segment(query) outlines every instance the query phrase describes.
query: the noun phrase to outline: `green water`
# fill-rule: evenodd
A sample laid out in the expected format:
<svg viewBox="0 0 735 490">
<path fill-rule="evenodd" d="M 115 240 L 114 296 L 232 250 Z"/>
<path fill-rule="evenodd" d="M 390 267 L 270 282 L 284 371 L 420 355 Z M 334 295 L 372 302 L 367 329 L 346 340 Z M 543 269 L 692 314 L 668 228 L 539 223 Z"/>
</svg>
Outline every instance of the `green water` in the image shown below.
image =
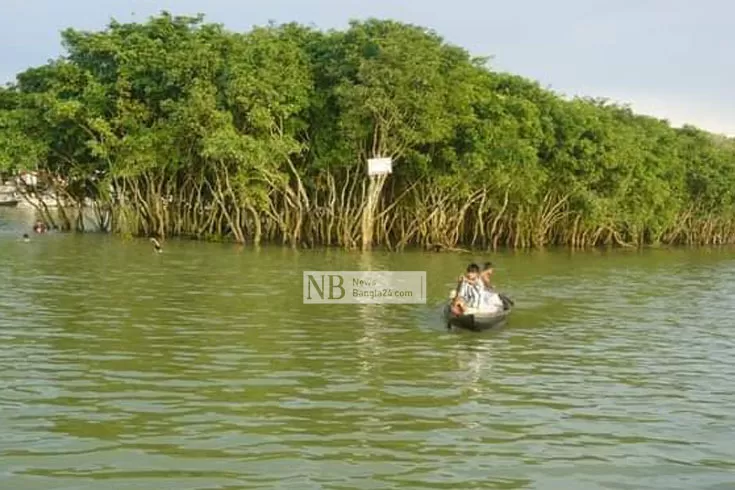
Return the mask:
<svg viewBox="0 0 735 490">
<path fill-rule="evenodd" d="M 369 254 L 265 248 L 259 251 L 232 245 L 169 241 L 160 256 L 143 240 L 128 241 L 95 234 L 33 236 L 29 244 L 18 239 L 33 219 L 0 209 L 0 488 L 11 490 L 73 489 L 160 490 L 269 488 L 310 489 L 734 489 L 735 480 L 735 250 L 493 254 L 497 284 L 516 300 L 516 310 L 505 328 L 485 333 L 447 332 L 438 314 L 440 303 L 469 257 L 457 254 Z M 302 305 L 302 270 L 368 269 L 427 270 L 429 305 Z"/>
</svg>

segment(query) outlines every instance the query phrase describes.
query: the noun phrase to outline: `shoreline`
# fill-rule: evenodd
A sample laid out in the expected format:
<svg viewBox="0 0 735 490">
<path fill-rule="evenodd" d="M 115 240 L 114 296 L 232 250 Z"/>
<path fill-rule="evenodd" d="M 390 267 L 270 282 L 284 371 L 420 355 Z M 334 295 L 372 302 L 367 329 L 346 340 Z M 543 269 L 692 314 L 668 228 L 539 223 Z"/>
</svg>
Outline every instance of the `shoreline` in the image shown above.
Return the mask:
<svg viewBox="0 0 735 490">
<path fill-rule="evenodd" d="M 548 245 L 541 247 L 514 247 L 503 245 L 496 248 L 466 247 L 461 249 L 451 248 L 438 250 L 434 247 L 426 247 L 418 245 L 408 245 L 400 249 L 387 247 L 380 245 L 374 246 L 369 250 L 362 250 L 358 247 L 349 248 L 338 245 L 317 244 L 311 245 L 304 243 L 295 245 L 284 244 L 279 240 L 268 241 L 264 240 L 259 243 L 247 242 L 240 242 L 230 237 L 203 238 L 182 234 L 164 236 L 162 241 L 187 242 L 196 242 L 204 244 L 215 244 L 232 245 L 242 248 L 255 250 L 270 249 L 291 250 L 305 252 L 342 252 L 348 254 L 414 254 L 418 253 L 435 255 L 479 256 L 491 254 L 516 254 L 539 253 L 567 254 L 584 253 L 603 254 L 613 252 L 638 253 L 652 251 L 720 250 L 735 249 L 735 242 L 716 244 L 643 244 L 635 246 L 622 246 L 615 244 L 601 244 L 584 247 L 574 247 L 563 244 Z M 155 235 L 127 234 L 85 227 L 84 231 L 54 229 L 50 228 L 48 232 L 70 235 L 104 235 L 124 241 L 132 240 L 145 241 Z M 36 209 L 28 207 L 0 208 L 8 211 L 35 217 Z"/>
</svg>

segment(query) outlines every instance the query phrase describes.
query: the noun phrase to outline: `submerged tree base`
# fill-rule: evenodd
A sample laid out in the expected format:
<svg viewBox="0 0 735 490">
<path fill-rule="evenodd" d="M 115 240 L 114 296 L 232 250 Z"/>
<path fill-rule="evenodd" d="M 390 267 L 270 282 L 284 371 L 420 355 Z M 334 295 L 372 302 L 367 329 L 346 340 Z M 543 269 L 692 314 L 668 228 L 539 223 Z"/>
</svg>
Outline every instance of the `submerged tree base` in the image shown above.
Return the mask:
<svg viewBox="0 0 735 490">
<path fill-rule="evenodd" d="M 563 206 L 558 207 L 558 219 L 546 219 L 553 224 L 540 234 L 535 221 L 522 221 L 522 215 L 507 211 L 507 205 L 501 210 L 481 209 L 478 204 L 459 210 L 452 208 L 418 212 L 410 192 L 386 208 L 379 208 L 380 222 L 371 239 L 374 248 L 392 251 L 418 249 L 434 252 L 470 253 L 479 250 L 564 248 L 578 250 L 597 248 L 643 248 L 667 246 L 708 246 L 735 245 L 735 219 L 695 218 L 689 214 L 673 228 L 654 232 L 648 228 L 640 230 L 629 226 L 587 226 L 577 217 L 573 218 Z M 160 207 L 160 214 L 152 220 L 145 220 L 143 210 L 133 206 L 102 205 L 95 203 L 93 207 L 62 207 L 50 209 L 36 206 L 39 214 L 47 224 L 62 231 L 85 231 L 85 224 L 91 221 L 93 230 L 129 237 L 173 237 L 216 242 L 229 242 L 253 245 L 274 244 L 300 248 L 335 247 L 352 250 L 364 249 L 360 223 L 353 215 L 335 212 L 318 213 L 306 206 L 301 215 L 284 211 L 281 219 L 272 219 L 266 215 L 249 214 L 243 210 L 239 233 L 235 233 L 228 223 L 225 211 L 216 206 L 200 206 L 203 212 L 178 214 L 186 205 L 177 207 L 168 202 Z M 151 209 L 154 203 L 144 203 L 145 208 Z M 476 216 L 486 217 L 483 222 L 477 221 Z"/>
</svg>

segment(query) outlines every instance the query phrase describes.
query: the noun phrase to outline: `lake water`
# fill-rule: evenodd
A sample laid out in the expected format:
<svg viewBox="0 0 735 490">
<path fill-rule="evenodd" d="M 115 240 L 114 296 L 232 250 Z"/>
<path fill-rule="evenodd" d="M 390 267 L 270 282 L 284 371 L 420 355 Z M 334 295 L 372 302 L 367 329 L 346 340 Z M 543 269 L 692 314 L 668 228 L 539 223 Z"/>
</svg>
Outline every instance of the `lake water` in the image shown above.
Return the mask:
<svg viewBox="0 0 735 490">
<path fill-rule="evenodd" d="M 304 251 L 266 247 L 258 251 L 228 244 L 167 241 L 164 254 L 154 254 L 149 242 L 94 234 L 33 236 L 29 244 L 19 240 L 33 217 L 0 209 L 0 488 L 9 490 L 88 489 L 184 490 L 265 488 L 312 489 L 734 489 L 735 480 L 735 249 L 592 252 L 545 252 L 472 255 L 411 252 L 399 254 Z M 303 305 L 301 270 L 353 270 L 357 269 L 426 270 L 429 301 L 428 305 Z M 446 331 L 438 307 L 469 259 L 496 261 L 495 282 L 517 302 L 507 326 L 485 333 Z"/>
</svg>

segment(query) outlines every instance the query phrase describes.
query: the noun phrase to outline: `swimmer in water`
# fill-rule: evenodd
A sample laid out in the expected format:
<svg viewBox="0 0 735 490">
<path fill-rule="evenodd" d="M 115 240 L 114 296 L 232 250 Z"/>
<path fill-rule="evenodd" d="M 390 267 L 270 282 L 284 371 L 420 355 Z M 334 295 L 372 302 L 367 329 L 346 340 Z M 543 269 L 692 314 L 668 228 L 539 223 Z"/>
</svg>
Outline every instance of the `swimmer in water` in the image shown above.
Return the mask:
<svg viewBox="0 0 735 490">
<path fill-rule="evenodd" d="M 48 230 L 46 226 L 41 220 L 37 220 L 33 228 L 33 231 L 40 234 L 40 233 L 44 233 Z"/>
<path fill-rule="evenodd" d="M 24 233 L 22 238 L 23 238 L 24 243 L 25 242 L 30 242 L 30 239 L 28 234 L 26 233 Z"/>
<path fill-rule="evenodd" d="M 153 243 L 155 251 L 158 253 L 162 253 L 162 248 L 159 242 L 156 238 L 152 237 L 151 236 L 150 241 Z"/>
</svg>

